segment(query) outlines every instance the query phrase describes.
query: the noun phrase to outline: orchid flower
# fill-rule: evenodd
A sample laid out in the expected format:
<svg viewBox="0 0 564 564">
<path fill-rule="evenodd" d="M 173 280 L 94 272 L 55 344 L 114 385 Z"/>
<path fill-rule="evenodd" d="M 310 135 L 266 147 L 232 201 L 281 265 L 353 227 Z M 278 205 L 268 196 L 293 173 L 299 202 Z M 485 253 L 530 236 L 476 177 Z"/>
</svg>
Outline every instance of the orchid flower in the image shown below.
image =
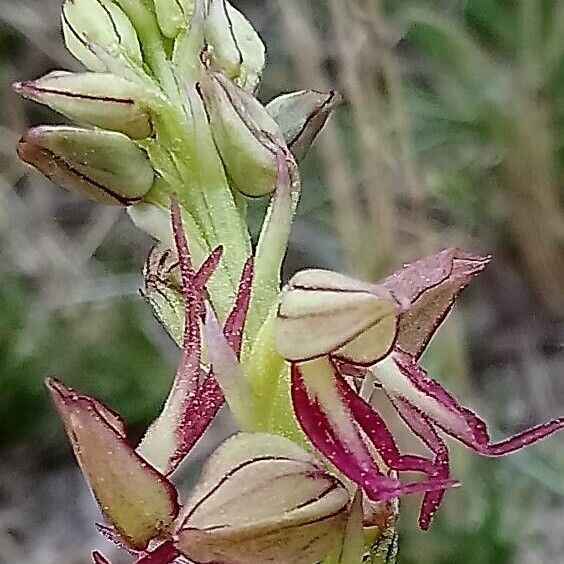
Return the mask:
<svg viewBox="0 0 564 564">
<path fill-rule="evenodd" d="M 442 480 L 450 486 L 448 449 L 439 431 L 452 436 L 479 454 L 490 456 L 504 455 L 537 441 L 564 427 L 564 418 L 556 419 L 529 429 L 500 442 L 491 442 L 484 421 L 461 404 L 419 366 L 418 361 L 432 337 L 447 315 L 461 291 L 485 268 L 490 259 L 455 249 L 449 249 L 405 266 L 377 284 L 361 282 L 337 273 L 319 270 L 302 271 L 292 278 L 281 294 L 277 325 L 277 348 L 291 364 L 292 396 L 296 418 L 314 446 L 372 499 L 377 500 L 417 490 L 413 485 L 399 486 L 396 481 L 382 476 L 371 452 L 376 453 L 387 471 L 420 471 L 430 478 L 420 486 Z M 401 418 L 432 452 L 434 459 L 402 454 L 397 447 L 392 434 L 378 413 L 346 380 L 351 374 L 356 378 L 374 378 L 374 383 L 383 389 Z M 423 498 L 419 521 L 421 528 L 427 528 L 443 497 L 444 488 L 429 488 Z"/>
</svg>

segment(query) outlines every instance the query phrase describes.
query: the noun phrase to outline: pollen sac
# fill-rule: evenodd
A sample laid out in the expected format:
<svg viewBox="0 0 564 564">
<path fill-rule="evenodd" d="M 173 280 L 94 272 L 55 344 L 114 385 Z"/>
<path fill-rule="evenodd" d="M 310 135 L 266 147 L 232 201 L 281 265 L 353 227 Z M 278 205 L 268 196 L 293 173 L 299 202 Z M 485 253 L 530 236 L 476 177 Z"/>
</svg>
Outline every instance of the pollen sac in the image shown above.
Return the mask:
<svg viewBox="0 0 564 564">
<path fill-rule="evenodd" d="M 18 153 L 21 159 L 36 168 L 52 181 L 91 200 L 104 204 L 128 206 L 140 200 L 151 188 L 154 178 L 154 172 L 148 159 L 132 140 L 120 133 L 63 126 L 41 126 L 29 130 L 21 139 L 18 146 Z"/>
<path fill-rule="evenodd" d="M 108 0 L 66 0 L 63 6 L 62 21 L 63 32 L 66 45 L 70 52 L 90 70 L 101 72 L 108 70 L 108 65 L 101 53 L 106 53 L 109 57 L 142 66 L 142 56 L 139 42 L 135 29 L 123 11 L 115 3 Z"/>
<path fill-rule="evenodd" d="M 259 36 L 247 19 L 226 0 L 210 0 L 205 25 L 205 33 L 206 41 L 209 46 L 209 56 L 211 64 L 216 67 L 243 89 L 252 93 L 258 85 L 265 62 L 265 47 Z"/>
<path fill-rule="evenodd" d="M 304 361 L 327 355 L 360 365 L 371 365 L 388 354 L 396 338 L 399 306 L 387 289 L 369 283 L 358 281 L 342 274 L 324 270 L 304 270 L 295 275 L 281 293 L 276 329 L 276 342 L 278 352 L 289 361 Z"/>
<path fill-rule="evenodd" d="M 163 34 L 170 39 L 174 39 L 180 32 L 188 27 L 192 15 L 194 11 L 194 0 L 154 0 L 155 10 L 159 26 Z"/>
<path fill-rule="evenodd" d="M 271 193 L 275 190 L 278 173 L 277 160 L 276 156 L 279 144 L 285 143 L 277 125 L 264 108 L 254 97 L 237 87 L 223 76 L 214 73 L 209 75 L 200 84 L 200 90 L 207 112 L 213 137 L 222 159 L 228 177 L 233 187 L 246 195 L 255 197 Z"/>
<path fill-rule="evenodd" d="M 310 90 L 305 90 L 280 96 L 271 101 L 266 107 L 270 115 L 275 119 L 281 130 L 288 147 L 298 161 L 303 159 L 315 139 L 325 124 L 334 108 L 340 103 L 341 99 L 340 95 L 333 91 L 326 93 Z"/>
<path fill-rule="evenodd" d="M 242 433 L 226 441 L 209 460 L 191 498 L 179 518 L 180 525 L 176 535 L 176 547 L 189 559 L 200 562 L 222 562 L 232 564 L 262 564 L 266 562 L 275 562 L 283 564 L 309 564 L 322 560 L 342 540 L 351 505 L 349 492 L 337 478 L 328 473 L 320 462 L 294 443 L 281 437 L 262 433 Z"/>
<path fill-rule="evenodd" d="M 142 108 L 138 101 L 141 93 L 138 85 L 116 75 L 101 73 L 72 73 L 61 71 L 56 71 L 34 81 L 19 82 L 14 85 L 14 90 L 24 97 L 46 105 L 71 119 L 80 123 L 123 133 L 134 139 L 148 138 L 152 131 L 150 118 L 146 110 Z"/>
</svg>

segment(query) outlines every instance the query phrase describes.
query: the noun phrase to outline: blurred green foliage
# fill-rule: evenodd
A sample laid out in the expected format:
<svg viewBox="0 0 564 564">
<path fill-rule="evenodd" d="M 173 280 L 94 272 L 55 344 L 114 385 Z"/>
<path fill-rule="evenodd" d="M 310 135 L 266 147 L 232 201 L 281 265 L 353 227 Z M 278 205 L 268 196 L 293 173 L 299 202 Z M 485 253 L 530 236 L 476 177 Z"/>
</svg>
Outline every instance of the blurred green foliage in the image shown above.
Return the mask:
<svg viewBox="0 0 564 564">
<path fill-rule="evenodd" d="M 43 387 L 43 378 L 49 374 L 64 378 L 66 383 L 79 389 L 94 393 L 122 415 L 133 428 L 145 423 L 156 414 L 166 395 L 174 369 L 147 337 L 142 328 L 147 313 L 141 309 L 148 307 L 138 299 L 128 299 L 97 305 L 88 304 L 73 308 L 72 312 L 56 312 L 45 315 L 31 309 L 29 297 L 36 292 L 32 284 L 19 275 L 3 274 L 0 296 L 0 386 L 3 395 L 0 404 L 0 443 L 7 444 L 19 440 L 35 441 L 42 448 L 65 445 L 61 438 L 62 429 Z"/>
</svg>

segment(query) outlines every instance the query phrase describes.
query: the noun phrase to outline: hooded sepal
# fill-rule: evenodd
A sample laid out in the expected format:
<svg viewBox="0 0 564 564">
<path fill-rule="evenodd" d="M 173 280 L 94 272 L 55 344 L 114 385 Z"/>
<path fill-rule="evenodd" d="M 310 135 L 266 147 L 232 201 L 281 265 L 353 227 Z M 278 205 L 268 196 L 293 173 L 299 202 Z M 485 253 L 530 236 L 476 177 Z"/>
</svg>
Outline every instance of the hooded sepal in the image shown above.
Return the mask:
<svg viewBox="0 0 564 564">
<path fill-rule="evenodd" d="M 342 537 L 350 506 L 350 494 L 341 482 L 326 471 L 321 462 L 290 441 L 278 436 L 259 433 L 253 434 L 242 433 L 226 441 L 209 460 L 191 498 L 182 513 L 176 537 L 176 547 L 189 558 L 201 562 L 228 562 L 232 564 L 261 564 L 267 561 L 275 561 L 284 564 L 308 564 L 322 559 Z"/>
<path fill-rule="evenodd" d="M 247 196 L 261 196 L 275 191 L 277 177 L 277 162 L 276 158 L 278 146 L 284 145 L 284 141 L 276 123 L 261 104 L 250 94 L 238 87 L 219 73 L 210 73 L 199 83 L 199 91 L 205 106 L 214 140 L 224 165 L 226 173 L 233 187 Z"/>
<path fill-rule="evenodd" d="M 101 130 L 94 130 L 65 126 L 41 126 L 30 129 L 21 139 L 18 146 L 18 154 L 22 160 L 36 168 L 52 181 L 91 200 L 104 204 L 128 206 L 142 199 L 153 185 L 154 179 L 154 172 L 146 155 L 131 139 L 121 133 Z"/>
<path fill-rule="evenodd" d="M 115 75 L 102 73 L 74 73 L 55 71 L 33 81 L 27 81 L 14 84 L 14 90 L 24 97 L 46 105 L 78 123 L 120 132 L 134 139 L 142 139 L 150 136 L 152 132 L 152 123 L 148 112 L 140 102 L 144 92 L 139 85 Z"/>
<path fill-rule="evenodd" d="M 400 308 L 393 295 L 384 287 L 358 281 L 339 273 L 323 270 L 306 270 L 298 273 L 291 279 L 281 293 L 277 324 L 277 350 L 287 360 L 300 362 L 328 355 L 357 364 L 373 364 L 388 354 L 396 339 L 397 325 Z"/>
<path fill-rule="evenodd" d="M 108 64 L 101 52 L 127 66 L 132 65 L 141 68 L 143 63 L 140 44 L 135 30 L 131 22 L 119 6 L 108 0 L 66 0 L 63 6 L 62 19 L 63 34 L 67 48 L 72 54 L 90 70 L 97 72 L 104 72 L 108 70 Z"/>
<path fill-rule="evenodd" d="M 148 545 L 149 541 L 167 534 L 179 510 L 176 489 L 167 479 L 129 446 L 124 432 L 123 423 L 113 413 L 91 397 L 77 393 L 52 378 L 45 383 L 64 424 L 78 462 L 103 514 L 127 544 L 138 550 L 144 550 Z"/>
<path fill-rule="evenodd" d="M 301 161 L 306 155 L 313 142 L 325 124 L 333 110 L 341 101 L 340 95 L 334 91 L 326 93 L 310 90 L 305 90 L 282 95 L 274 99 L 265 107 L 279 126 L 288 147 L 297 161 Z"/>
<path fill-rule="evenodd" d="M 208 56 L 212 65 L 222 72 L 237 85 L 248 92 L 253 92 L 258 86 L 265 62 L 265 47 L 257 33 L 245 17 L 226 0 L 209 0 L 208 9 L 205 21 L 205 39 L 208 45 Z"/>
</svg>

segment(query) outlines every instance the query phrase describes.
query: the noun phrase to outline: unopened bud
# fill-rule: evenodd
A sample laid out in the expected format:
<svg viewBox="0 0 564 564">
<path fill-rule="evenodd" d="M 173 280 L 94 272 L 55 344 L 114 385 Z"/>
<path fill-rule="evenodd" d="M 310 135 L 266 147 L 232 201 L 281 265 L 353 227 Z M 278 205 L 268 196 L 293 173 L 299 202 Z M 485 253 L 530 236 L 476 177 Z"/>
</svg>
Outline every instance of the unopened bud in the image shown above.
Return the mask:
<svg viewBox="0 0 564 564">
<path fill-rule="evenodd" d="M 120 537 L 128 546 L 137 550 L 144 550 L 152 539 L 168 533 L 179 510 L 176 491 L 173 485 L 130 446 L 124 431 L 124 423 L 117 415 L 95 399 L 67 388 L 54 379 L 47 379 L 46 384 L 47 388 L 63 422 L 81 469 L 104 515 Z"/>
<path fill-rule="evenodd" d="M 304 361 L 327 355 L 331 355 L 358 364 L 371 365 L 388 353 L 395 340 L 397 330 L 398 304 L 390 293 L 385 289 L 369 283 L 361 282 L 341 274 L 323 270 L 305 270 L 295 275 L 283 290 L 281 294 L 277 323 L 277 350 L 286 359 L 292 361 Z"/>
<path fill-rule="evenodd" d="M 270 115 L 275 119 L 281 130 L 289 149 L 297 160 L 303 159 L 318 134 L 325 124 L 335 106 L 339 104 L 341 100 L 340 95 L 333 91 L 326 93 L 309 90 L 282 95 L 276 98 L 269 103 L 266 108 Z"/>
<path fill-rule="evenodd" d="M 66 0 L 63 9 L 62 18 L 63 32 L 66 45 L 70 52 L 90 70 L 102 72 L 107 71 L 107 64 L 98 55 L 96 48 L 100 48 L 113 58 L 120 59 L 142 65 L 142 56 L 138 38 L 135 29 L 123 11 L 113 2 L 106 0 Z"/>
<path fill-rule="evenodd" d="M 285 143 L 277 125 L 264 108 L 253 96 L 245 92 L 219 74 L 211 74 L 200 83 L 200 92 L 204 101 L 214 139 L 226 169 L 227 174 L 234 188 L 249 196 L 260 196 L 273 192 L 276 186 L 277 174 L 277 143 Z"/>
<path fill-rule="evenodd" d="M 18 146 L 18 153 L 21 159 L 36 168 L 54 182 L 91 200 L 101 203 L 128 206 L 141 199 L 151 188 L 154 178 L 154 172 L 148 159 L 132 140 L 120 133 L 100 130 L 92 130 L 63 126 L 41 126 L 29 130 L 21 139 Z"/>
<path fill-rule="evenodd" d="M 216 66 L 229 78 L 246 91 L 253 92 L 258 85 L 265 62 L 265 47 L 257 33 L 247 19 L 226 0 L 210 0 L 206 22 L 205 36 L 209 47 L 209 56 L 212 63 Z"/>
<path fill-rule="evenodd" d="M 100 73 L 72 73 L 56 71 L 34 81 L 21 82 L 14 85 L 14 90 L 25 97 L 46 105 L 77 122 L 123 133 L 134 139 L 148 138 L 152 131 L 150 117 L 137 101 L 140 95 L 139 86 L 118 76 Z"/>
<path fill-rule="evenodd" d="M 225 442 L 208 461 L 199 484 L 179 519 L 181 523 L 177 533 L 176 546 L 187 557 L 199 562 L 228 562 L 232 564 L 257 564 L 267 562 L 276 562 L 282 564 L 309 564 L 322 560 L 342 539 L 350 507 L 350 495 L 341 482 L 326 471 L 322 464 L 299 446 L 279 436 L 258 433 L 254 434 L 239 434 Z"/>
<path fill-rule="evenodd" d="M 174 39 L 182 30 L 187 28 L 194 10 L 194 0 L 154 0 L 155 10 L 160 29 L 165 36 L 169 38 Z"/>
</svg>

